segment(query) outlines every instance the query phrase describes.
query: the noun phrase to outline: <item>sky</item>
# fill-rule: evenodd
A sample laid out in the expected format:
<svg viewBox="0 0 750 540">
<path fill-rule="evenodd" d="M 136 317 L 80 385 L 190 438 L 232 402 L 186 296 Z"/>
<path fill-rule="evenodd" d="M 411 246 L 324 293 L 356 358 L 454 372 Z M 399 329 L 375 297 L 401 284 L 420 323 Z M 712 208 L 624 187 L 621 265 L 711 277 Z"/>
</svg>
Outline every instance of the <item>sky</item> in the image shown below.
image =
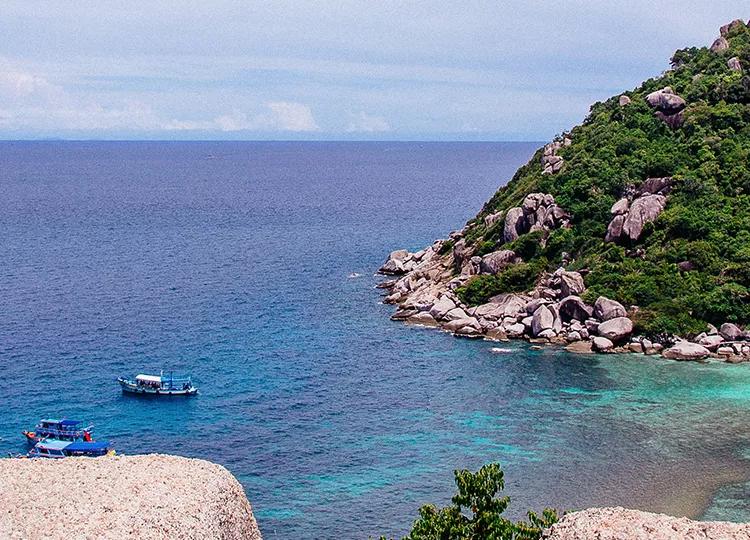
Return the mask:
<svg viewBox="0 0 750 540">
<path fill-rule="evenodd" d="M 116 1 L 3 0 L 0 19 L 0 139 L 71 138 L 75 139 L 410 140 L 547 140 L 582 121 L 591 104 L 637 86 L 643 80 L 667 70 L 672 52 L 682 47 L 710 45 L 722 24 L 736 18 L 750 19 L 750 3 L 743 1 L 701 0 L 421 1 L 314 1 L 142 0 Z"/>
</svg>

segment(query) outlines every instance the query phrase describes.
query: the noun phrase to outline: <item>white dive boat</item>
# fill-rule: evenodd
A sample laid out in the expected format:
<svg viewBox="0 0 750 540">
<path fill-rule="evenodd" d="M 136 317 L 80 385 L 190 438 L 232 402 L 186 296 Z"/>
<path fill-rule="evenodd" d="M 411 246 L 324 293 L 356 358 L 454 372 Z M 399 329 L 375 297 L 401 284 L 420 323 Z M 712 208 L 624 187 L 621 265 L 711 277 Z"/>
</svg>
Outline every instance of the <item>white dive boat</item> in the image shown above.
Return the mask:
<svg viewBox="0 0 750 540">
<path fill-rule="evenodd" d="M 117 379 L 122 388 L 123 392 L 142 395 L 159 395 L 188 396 L 197 394 L 198 390 L 193 384 L 190 377 L 176 377 L 171 374 L 165 376 L 163 372 L 159 375 L 155 375 L 139 374 L 132 380 L 121 377 Z"/>
</svg>

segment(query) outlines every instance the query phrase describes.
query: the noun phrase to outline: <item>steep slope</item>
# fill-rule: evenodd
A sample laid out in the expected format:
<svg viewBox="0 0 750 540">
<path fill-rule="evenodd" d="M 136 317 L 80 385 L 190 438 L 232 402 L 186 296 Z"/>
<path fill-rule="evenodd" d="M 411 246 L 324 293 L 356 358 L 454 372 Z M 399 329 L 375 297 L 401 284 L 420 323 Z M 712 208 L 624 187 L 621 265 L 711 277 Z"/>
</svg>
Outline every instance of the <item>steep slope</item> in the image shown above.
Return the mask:
<svg viewBox="0 0 750 540">
<path fill-rule="evenodd" d="M 733 356 L 741 355 L 743 346 L 733 347 L 744 335 L 735 325 L 750 322 L 750 71 L 750 27 L 739 19 L 723 27 L 711 47 L 682 49 L 674 54 L 670 69 L 633 90 L 594 105 L 584 122 L 538 151 L 463 229 L 419 253 L 394 252 L 382 269 L 383 273 L 404 276 L 386 285 L 392 289 L 387 301 L 401 305 L 395 317 L 425 324 L 437 324 L 463 335 L 529 336 L 568 341 L 591 340 L 597 335 L 617 345 L 634 333 L 647 338 L 648 347 L 655 341 L 671 345 L 675 335 L 703 338 L 720 334 L 707 324 L 726 325 L 722 337 L 709 339 L 710 348 L 717 349 L 721 340 L 731 342 Z M 598 330 L 601 323 L 618 328 L 611 332 Z M 461 311 L 442 312 L 452 304 Z M 600 341 L 601 348 L 611 348 L 605 341 Z"/>
</svg>

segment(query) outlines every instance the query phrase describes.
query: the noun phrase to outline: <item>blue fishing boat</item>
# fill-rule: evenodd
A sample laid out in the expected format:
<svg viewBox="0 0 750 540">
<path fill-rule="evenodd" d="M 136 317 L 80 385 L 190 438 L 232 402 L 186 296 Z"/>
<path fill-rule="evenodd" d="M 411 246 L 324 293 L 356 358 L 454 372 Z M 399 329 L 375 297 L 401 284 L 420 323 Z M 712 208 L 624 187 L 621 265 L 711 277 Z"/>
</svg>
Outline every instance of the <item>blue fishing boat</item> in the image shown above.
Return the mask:
<svg viewBox="0 0 750 540">
<path fill-rule="evenodd" d="M 94 426 L 83 427 L 83 421 L 64 419 L 42 419 L 35 427 L 33 431 L 23 431 L 22 433 L 26 438 L 28 443 L 33 444 L 43 440 L 82 441 L 92 441 L 91 433 Z"/>
<path fill-rule="evenodd" d="M 124 393 L 143 395 L 168 396 L 190 396 L 198 393 L 198 389 L 193 385 L 190 377 L 176 377 L 172 374 L 165 376 L 163 372 L 159 375 L 155 375 L 139 374 L 132 380 L 121 377 L 117 379 Z"/>
<path fill-rule="evenodd" d="M 114 453 L 114 449 L 110 443 L 106 441 L 95 442 L 85 441 L 46 440 L 37 443 L 26 455 L 30 458 L 38 458 L 59 459 L 67 457 L 99 457 Z"/>
</svg>

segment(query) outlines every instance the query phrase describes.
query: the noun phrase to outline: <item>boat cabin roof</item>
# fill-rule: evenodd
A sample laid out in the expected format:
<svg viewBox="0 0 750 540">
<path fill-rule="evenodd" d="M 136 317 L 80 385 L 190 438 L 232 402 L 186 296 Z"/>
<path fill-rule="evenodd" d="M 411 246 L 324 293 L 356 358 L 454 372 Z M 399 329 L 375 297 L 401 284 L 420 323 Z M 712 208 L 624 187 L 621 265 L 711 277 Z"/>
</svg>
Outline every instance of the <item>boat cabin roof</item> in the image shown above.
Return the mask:
<svg viewBox="0 0 750 540">
<path fill-rule="evenodd" d="M 37 443 L 37 448 L 43 448 L 49 450 L 63 450 L 71 444 L 70 441 L 48 440 Z"/>
<path fill-rule="evenodd" d="M 162 381 L 162 377 L 158 375 L 154 375 L 138 374 L 136 377 L 136 381 L 146 382 L 161 383 Z"/>
<path fill-rule="evenodd" d="M 65 451 L 84 451 L 105 450 L 109 448 L 110 444 L 108 441 L 79 441 L 70 443 L 65 447 Z"/>
<path fill-rule="evenodd" d="M 42 424 L 53 424 L 67 427 L 71 427 L 76 426 L 82 423 L 82 421 L 66 419 L 59 420 L 57 419 L 43 419 L 39 422 Z"/>
</svg>

